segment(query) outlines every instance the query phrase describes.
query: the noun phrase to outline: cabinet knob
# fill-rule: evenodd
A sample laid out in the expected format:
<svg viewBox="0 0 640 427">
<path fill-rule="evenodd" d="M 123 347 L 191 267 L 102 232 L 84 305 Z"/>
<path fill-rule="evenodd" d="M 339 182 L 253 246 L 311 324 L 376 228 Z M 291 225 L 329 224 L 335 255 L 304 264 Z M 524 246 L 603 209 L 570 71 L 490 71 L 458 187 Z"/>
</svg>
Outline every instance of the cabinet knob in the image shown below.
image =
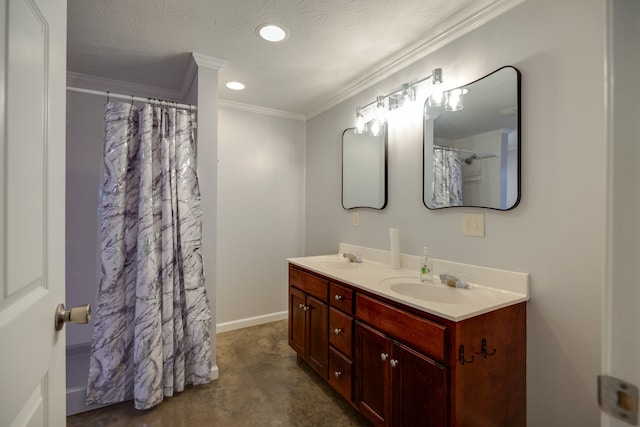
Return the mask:
<svg viewBox="0 0 640 427">
<path fill-rule="evenodd" d="M 391 367 L 394 368 L 398 365 L 398 361 L 394 359 L 391 359 L 390 362 Z"/>
<path fill-rule="evenodd" d="M 336 301 L 340 301 L 341 300 L 345 298 L 341 295 L 336 294 L 334 298 Z"/>
<path fill-rule="evenodd" d="M 342 372 L 340 371 L 335 371 L 334 374 L 336 378 L 339 378 L 342 374 Z"/>
<path fill-rule="evenodd" d="M 304 309 L 305 305 L 304 307 L 304 304 L 300 303 L 299 306 L 300 309 Z"/>
<path fill-rule="evenodd" d="M 383 362 L 386 361 L 389 356 L 389 355 L 385 353 L 381 353 L 380 357 Z"/>
<path fill-rule="evenodd" d="M 334 330 L 334 334 L 337 335 L 339 335 L 343 330 L 340 328 L 335 328 Z"/>
</svg>

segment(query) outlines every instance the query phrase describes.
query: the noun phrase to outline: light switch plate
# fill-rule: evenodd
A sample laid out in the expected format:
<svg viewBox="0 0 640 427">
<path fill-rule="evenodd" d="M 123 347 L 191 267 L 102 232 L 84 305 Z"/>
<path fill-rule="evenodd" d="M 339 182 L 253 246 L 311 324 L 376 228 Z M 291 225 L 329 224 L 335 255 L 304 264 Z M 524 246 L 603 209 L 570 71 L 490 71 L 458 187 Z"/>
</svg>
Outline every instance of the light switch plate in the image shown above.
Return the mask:
<svg viewBox="0 0 640 427">
<path fill-rule="evenodd" d="M 481 237 L 485 237 L 484 214 L 463 214 L 463 235 L 468 236 Z"/>
<path fill-rule="evenodd" d="M 360 221 L 359 212 L 353 212 L 353 226 L 355 227 L 359 227 L 360 223 Z"/>
</svg>

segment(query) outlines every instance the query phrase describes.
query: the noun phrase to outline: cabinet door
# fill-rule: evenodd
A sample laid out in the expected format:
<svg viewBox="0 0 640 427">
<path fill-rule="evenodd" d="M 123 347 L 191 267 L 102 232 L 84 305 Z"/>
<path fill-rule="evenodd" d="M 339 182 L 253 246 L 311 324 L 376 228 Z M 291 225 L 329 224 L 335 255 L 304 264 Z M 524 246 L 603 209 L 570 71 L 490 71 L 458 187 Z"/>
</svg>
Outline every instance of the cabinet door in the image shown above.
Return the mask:
<svg viewBox="0 0 640 427">
<path fill-rule="evenodd" d="M 320 374 L 323 378 L 328 379 L 328 305 L 309 295 L 306 295 L 306 323 L 306 359 L 310 366 Z"/>
<path fill-rule="evenodd" d="M 390 397 L 390 378 L 389 359 L 393 343 L 380 333 L 356 321 L 355 334 L 355 404 L 362 414 L 376 426 L 390 425 L 391 402 Z"/>
<path fill-rule="evenodd" d="M 293 287 L 289 287 L 289 345 L 297 352 L 300 357 L 305 357 L 305 312 L 304 308 L 305 300 L 305 295 L 301 291 Z"/>
<path fill-rule="evenodd" d="M 446 368 L 441 365 L 405 346 L 395 343 L 393 347 L 393 355 L 390 363 L 392 367 L 393 425 L 402 426 L 416 425 L 417 426 L 442 427 L 446 426 Z"/>
</svg>

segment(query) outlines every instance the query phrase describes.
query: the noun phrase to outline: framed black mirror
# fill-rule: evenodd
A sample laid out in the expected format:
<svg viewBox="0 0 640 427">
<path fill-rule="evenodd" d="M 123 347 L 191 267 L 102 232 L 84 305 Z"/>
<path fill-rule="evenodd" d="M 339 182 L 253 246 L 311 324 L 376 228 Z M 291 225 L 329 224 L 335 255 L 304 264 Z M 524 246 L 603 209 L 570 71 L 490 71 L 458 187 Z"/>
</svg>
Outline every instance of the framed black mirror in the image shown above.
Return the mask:
<svg viewBox="0 0 640 427">
<path fill-rule="evenodd" d="M 371 131 L 371 126 L 367 126 L 364 132 L 358 134 L 354 128 L 345 129 L 342 136 L 342 204 L 344 209 L 363 208 L 383 209 L 387 203 L 387 125 L 380 125 L 376 132 Z"/>
<path fill-rule="evenodd" d="M 487 208 L 501 210 L 513 209 L 520 202 L 520 157 L 521 153 L 520 118 L 520 72 L 512 66 L 505 66 L 471 83 L 446 92 L 444 104 L 438 107 L 429 106 L 429 102 L 425 102 L 423 126 L 423 202 L 428 209 L 436 209 L 459 206 Z"/>
</svg>

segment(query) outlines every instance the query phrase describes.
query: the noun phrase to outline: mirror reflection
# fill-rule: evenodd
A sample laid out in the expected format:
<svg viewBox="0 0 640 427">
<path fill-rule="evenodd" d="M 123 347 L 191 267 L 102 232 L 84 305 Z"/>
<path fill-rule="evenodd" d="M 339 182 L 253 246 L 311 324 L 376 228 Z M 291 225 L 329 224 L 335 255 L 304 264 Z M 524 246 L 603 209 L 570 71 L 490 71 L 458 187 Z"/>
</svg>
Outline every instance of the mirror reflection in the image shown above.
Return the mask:
<svg viewBox="0 0 640 427">
<path fill-rule="evenodd" d="M 343 133 L 342 140 L 342 204 L 344 209 L 363 208 L 383 209 L 387 202 L 387 128 L 386 124 L 375 123 L 371 122 L 361 134 L 353 128 L 346 129 Z M 380 127 L 371 131 L 374 125 Z"/>
<path fill-rule="evenodd" d="M 428 209 L 435 209 L 459 206 L 488 208 L 502 210 L 513 209 L 520 201 L 520 114 L 520 72 L 515 68 L 508 65 L 470 84 L 448 91 L 442 106 L 435 106 L 427 101 L 424 108 L 423 202 Z"/>
</svg>

